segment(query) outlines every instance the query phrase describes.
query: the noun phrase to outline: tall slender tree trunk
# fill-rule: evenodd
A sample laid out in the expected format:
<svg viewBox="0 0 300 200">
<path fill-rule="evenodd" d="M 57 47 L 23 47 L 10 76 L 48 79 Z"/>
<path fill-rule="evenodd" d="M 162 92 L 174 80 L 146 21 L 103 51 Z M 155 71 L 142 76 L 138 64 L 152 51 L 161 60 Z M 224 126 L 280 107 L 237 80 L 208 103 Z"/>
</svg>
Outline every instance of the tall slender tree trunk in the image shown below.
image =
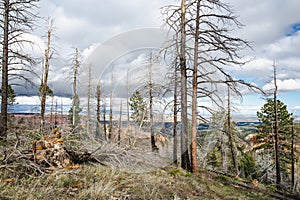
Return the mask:
<svg viewBox="0 0 300 200">
<path fill-rule="evenodd" d="M 280 188 L 281 181 L 280 164 L 279 147 L 279 142 L 278 137 L 279 129 L 278 116 L 277 99 L 277 83 L 276 72 L 276 68 L 275 61 L 273 65 L 274 69 L 274 87 L 275 85 L 274 94 L 274 111 L 275 119 L 274 128 L 275 148 L 275 159 L 276 177 L 276 185 L 279 190 Z"/>
<path fill-rule="evenodd" d="M 177 115 L 177 88 L 178 84 L 177 75 L 177 63 L 175 64 L 174 79 L 174 94 L 173 99 L 174 97 L 173 114 L 173 124 L 174 122 L 173 129 L 173 163 L 176 164 L 178 163 L 178 157 L 177 153 L 178 149 L 178 144 L 177 127 L 178 120 Z"/>
<path fill-rule="evenodd" d="M 155 137 L 153 125 L 153 90 L 152 73 L 152 53 L 150 53 L 150 58 L 149 75 L 150 80 L 149 85 L 149 96 L 150 118 L 150 125 L 151 141 L 151 145 L 152 151 L 158 151 L 158 148 L 155 143 Z"/>
<path fill-rule="evenodd" d="M 104 120 L 103 127 L 104 135 L 107 140 L 107 135 L 105 134 L 107 134 L 106 119 L 106 99 L 104 96 L 103 101 L 103 122 Z"/>
<path fill-rule="evenodd" d="M 50 20 L 50 22 L 47 33 L 47 47 L 45 50 L 43 72 L 42 82 L 41 89 L 41 116 L 40 127 L 40 131 L 42 132 L 44 131 L 45 115 L 46 100 L 47 90 L 47 85 L 49 70 L 51 56 L 50 53 L 51 34 L 52 32 L 52 23 Z"/>
<path fill-rule="evenodd" d="M 198 74 L 197 76 L 198 66 L 198 54 L 199 36 L 200 16 L 200 0 L 197 1 L 196 20 L 196 25 L 194 45 L 194 62 L 193 73 L 192 94 L 192 128 L 191 149 L 191 154 L 192 172 L 196 174 L 200 173 L 199 172 L 197 158 L 197 90 L 197 80 Z"/>
<path fill-rule="evenodd" d="M 190 170 L 190 165 L 188 147 L 188 136 L 187 115 L 187 83 L 186 62 L 186 32 L 185 28 L 186 24 L 186 15 L 185 4 L 185 0 L 181 0 L 181 25 L 180 56 L 180 62 L 181 84 L 181 165 L 183 169 Z"/>
<path fill-rule="evenodd" d="M 238 173 L 238 167 L 236 158 L 235 149 L 235 143 L 232 132 L 231 121 L 231 109 L 230 102 L 231 104 L 230 93 L 230 88 L 231 87 L 227 86 L 228 99 L 227 106 L 228 111 L 227 112 L 227 132 L 229 143 L 231 155 L 232 161 L 233 162 L 234 174 L 237 175 Z"/>
<path fill-rule="evenodd" d="M 126 100 L 127 112 L 127 128 L 129 129 L 130 114 L 129 113 L 129 69 L 127 69 L 127 96 Z"/>
<path fill-rule="evenodd" d="M 87 133 L 90 134 L 91 113 L 90 108 L 91 92 L 91 67 L 93 66 L 89 65 L 88 70 L 88 87 L 87 102 Z"/>
<path fill-rule="evenodd" d="M 122 144 L 121 143 L 121 135 L 122 121 L 122 99 L 120 105 L 119 121 L 118 136 L 118 145 Z"/>
<path fill-rule="evenodd" d="M 4 7 L 3 36 L 3 47 L 2 68 L 2 85 L 1 89 L 2 89 L 1 110 L 0 132 L 0 141 L 5 141 L 7 140 L 7 136 L 8 124 L 7 126 L 8 118 L 7 108 L 8 92 L 8 47 L 9 43 L 8 39 L 9 29 L 9 20 L 10 4 L 9 0 L 5 0 Z"/>
<path fill-rule="evenodd" d="M 58 103 L 56 99 L 55 106 L 55 111 L 54 122 L 54 126 L 56 129 L 57 125 L 57 117 L 58 107 Z"/>
<path fill-rule="evenodd" d="M 77 89 L 76 91 L 77 83 L 77 77 L 79 65 L 78 52 L 78 48 L 76 48 L 75 51 L 75 63 L 74 67 L 73 84 L 73 106 L 72 104 L 73 110 L 72 108 L 73 112 L 72 121 L 73 129 L 74 131 L 76 124 L 76 103 Z"/>
<path fill-rule="evenodd" d="M 227 167 L 226 158 L 226 154 L 224 142 L 224 136 L 225 132 L 223 131 L 221 131 L 220 143 L 221 153 L 221 157 L 222 171 L 223 173 L 227 173 Z"/>
<path fill-rule="evenodd" d="M 110 93 L 110 107 L 109 122 L 109 132 L 108 139 L 111 139 L 112 137 L 112 128 L 113 124 L 112 120 L 113 116 L 113 91 L 112 92 L 113 88 L 113 72 L 112 70 L 111 78 Z"/>
<path fill-rule="evenodd" d="M 99 139 L 100 135 L 100 114 L 101 108 L 100 110 L 101 104 L 100 106 L 101 98 L 101 93 L 100 86 L 98 83 L 97 88 L 97 93 L 96 97 L 97 103 L 96 118 L 96 131 L 95 136 L 96 140 Z"/>
</svg>

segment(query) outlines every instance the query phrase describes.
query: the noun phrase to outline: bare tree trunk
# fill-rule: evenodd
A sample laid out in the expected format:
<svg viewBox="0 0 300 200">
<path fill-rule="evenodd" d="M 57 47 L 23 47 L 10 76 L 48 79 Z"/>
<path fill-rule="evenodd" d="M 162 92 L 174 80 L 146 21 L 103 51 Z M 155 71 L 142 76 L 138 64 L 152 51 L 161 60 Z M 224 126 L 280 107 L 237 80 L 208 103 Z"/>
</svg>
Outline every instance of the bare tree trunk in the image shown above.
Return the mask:
<svg viewBox="0 0 300 200">
<path fill-rule="evenodd" d="M 54 104 L 53 100 L 54 102 L 54 98 L 52 95 L 51 101 L 50 114 L 50 127 L 52 127 L 53 123 L 53 108 Z"/>
<path fill-rule="evenodd" d="M 6 141 L 7 139 L 7 131 L 8 127 L 7 123 L 8 119 L 7 112 L 8 89 L 8 49 L 9 43 L 8 39 L 9 31 L 9 15 L 10 9 L 9 4 L 9 0 L 5 0 L 4 7 L 3 37 L 3 47 L 2 68 L 2 91 L 1 110 L 0 137 L 0 141 Z"/>
<path fill-rule="evenodd" d="M 153 125 L 153 91 L 152 74 L 152 53 L 150 53 L 150 58 L 149 75 L 150 79 L 149 88 L 149 96 L 150 118 L 150 125 L 151 141 L 151 145 L 152 151 L 158 151 L 158 148 L 155 143 L 155 137 Z"/>
<path fill-rule="evenodd" d="M 197 80 L 198 74 L 197 76 L 198 66 L 198 55 L 199 35 L 200 15 L 200 0 L 197 1 L 196 25 L 196 29 L 194 43 L 194 65 L 193 72 L 192 101 L 192 127 L 191 148 L 191 154 L 192 172 L 196 174 L 200 173 L 199 172 L 197 158 L 197 90 Z"/>
<path fill-rule="evenodd" d="M 173 124 L 174 122 L 173 129 L 173 163 L 176 164 L 178 163 L 178 157 L 177 153 L 178 149 L 177 126 L 178 121 L 177 116 L 177 88 L 178 84 L 177 75 L 177 63 L 175 64 L 174 79 L 174 98 L 173 115 Z"/>
<path fill-rule="evenodd" d="M 100 108 L 101 104 L 100 106 L 101 96 L 100 85 L 97 85 L 97 103 L 96 118 L 97 119 L 96 126 L 96 131 L 95 138 L 98 139 L 99 139 L 100 135 Z"/>
<path fill-rule="evenodd" d="M 76 48 L 75 51 L 75 63 L 74 68 L 73 85 L 73 114 L 72 121 L 73 129 L 75 129 L 76 123 L 76 119 L 75 121 L 76 115 L 76 101 L 75 103 L 77 94 L 76 88 L 77 84 L 77 77 L 79 65 L 78 52 L 78 48 Z"/>
<path fill-rule="evenodd" d="M 91 92 L 91 65 L 89 65 L 88 70 L 88 87 L 87 102 L 87 133 L 90 134 L 90 127 L 91 115 L 90 108 Z"/>
<path fill-rule="evenodd" d="M 107 140 L 106 136 L 107 137 L 106 133 L 107 134 L 106 119 L 106 99 L 104 96 L 103 105 L 103 121 L 104 121 L 103 125 L 104 135 Z"/>
<path fill-rule="evenodd" d="M 47 85 L 49 70 L 51 56 L 50 52 L 50 48 L 52 29 L 52 21 L 50 21 L 47 33 L 47 47 L 45 51 L 45 58 L 43 70 L 42 84 L 41 93 L 41 114 L 40 131 L 42 132 L 44 131 L 45 115 L 46 100 L 47 90 Z"/>
<path fill-rule="evenodd" d="M 278 136 L 279 129 L 278 116 L 277 99 L 277 83 L 276 72 L 276 68 L 275 61 L 273 65 L 274 69 L 274 87 L 275 85 L 274 94 L 274 108 L 275 118 L 274 129 L 275 147 L 275 159 L 276 177 L 276 185 L 279 190 L 280 188 L 281 181 L 280 164 L 279 147 L 278 141 L 279 143 Z"/>
<path fill-rule="evenodd" d="M 118 145 L 122 144 L 121 143 L 121 135 L 122 121 L 122 101 L 121 99 L 120 107 L 119 122 L 118 137 Z"/>
<path fill-rule="evenodd" d="M 185 0 L 181 0 L 181 34 L 180 57 L 180 61 L 181 83 L 181 165 L 183 169 L 190 170 L 190 165 L 188 147 L 188 135 L 187 116 L 187 83 L 186 62 L 186 55 L 185 57 L 186 49 L 186 32 L 185 28 L 186 24 L 186 15 L 185 4 Z"/>
<path fill-rule="evenodd" d="M 56 99 L 55 106 L 55 111 L 54 122 L 54 126 L 56 129 L 57 125 L 57 119 L 58 105 L 57 101 Z"/>
<path fill-rule="evenodd" d="M 227 167 L 226 158 L 226 154 L 224 142 L 224 133 L 225 135 L 224 131 L 221 131 L 220 143 L 221 153 L 221 157 L 222 171 L 223 173 L 227 173 Z"/>
<path fill-rule="evenodd" d="M 238 173 L 238 167 L 236 158 L 235 147 L 235 143 L 232 132 L 231 121 L 231 114 L 230 97 L 230 88 L 231 87 L 227 86 L 228 94 L 228 102 L 227 109 L 228 109 L 227 114 L 227 132 L 229 143 L 231 153 L 232 163 L 233 161 L 234 174 L 237 175 Z"/>
<path fill-rule="evenodd" d="M 113 88 L 113 72 L 112 70 L 111 78 L 110 93 L 110 107 L 109 122 L 109 132 L 108 139 L 111 139 L 112 135 L 112 128 L 113 124 L 112 120 L 113 116 L 113 91 L 112 92 Z"/>
<path fill-rule="evenodd" d="M 127 100 L 126 98 L 127 105 L 126 103 L 127 109 L 127 127 L 129 128 L 130 115 L 129 112 L 129 69 L 127 69 Z"/>
<path fill-rule="evenodd" d="M 63 118 L 64 120 L 63 112 L 63 102 L 61 97 L 61 107 L 60 105 L 61 109 L 60 111 L 61 113 L 60 112 L 61 118 L 61 122 L 59 123 L 63 124 L 64 122 Z"/>
</svg>

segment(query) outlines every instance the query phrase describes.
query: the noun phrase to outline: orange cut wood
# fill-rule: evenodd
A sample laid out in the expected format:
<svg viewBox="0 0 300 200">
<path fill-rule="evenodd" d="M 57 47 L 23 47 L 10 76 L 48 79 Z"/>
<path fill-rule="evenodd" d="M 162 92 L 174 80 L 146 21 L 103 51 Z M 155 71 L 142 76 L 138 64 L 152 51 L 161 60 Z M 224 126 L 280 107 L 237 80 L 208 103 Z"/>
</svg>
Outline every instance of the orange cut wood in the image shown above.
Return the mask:
<svg viewBox="0 0 300 200">
<path fill-rule="evenodd" d="M 9 179 L 5 179 L 1 180 L 1 182 L 8 183 L 13 183 L 14 182 L 14 178 L 7 178 Z"/>
</svg>

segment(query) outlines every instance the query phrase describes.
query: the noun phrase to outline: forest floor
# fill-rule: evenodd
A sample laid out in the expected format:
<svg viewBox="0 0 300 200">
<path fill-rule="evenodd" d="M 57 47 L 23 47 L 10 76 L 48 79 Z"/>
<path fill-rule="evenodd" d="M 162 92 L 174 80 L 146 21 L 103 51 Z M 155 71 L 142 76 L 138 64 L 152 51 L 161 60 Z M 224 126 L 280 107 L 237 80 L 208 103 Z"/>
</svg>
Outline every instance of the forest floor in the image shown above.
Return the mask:
<svg viewBox="0 0 300 200">
<path fill-rule="evenodd" d="M 257 182 L 249 181 L 234 177 L 230 177 L 202 169 L 198 176 L 192 174 L 173 164 L 171 160 L 161 157 L 157 154 L 133 147 L 134 142 L 131 141 L 131 146 L 104 142 L 101 143 L 91 142 L 84 145 L 85 154 L 80 154 L 81 161 L 67 167 L 47 167 L 44 163 L 37 163 L 28 155 L 32 154 L 31 144 L 34 139 L 40 139 L 41 135 L 34 131 L 20 128 L 15 131 L 15 134 L 10 134 L 7 143 L 0 143 L 0 200 L 13 199 L 26 199 L 30 200 L 39 199 L 78 199 L 82 200 L 87 199 L 97 199 L 101 200 L 112 199 L 125 199 L 130 200 L 147 199 L 151 200 L 162 199 L 166 200 L 193 199 L 242 199 L 297 199 L 297 196 L 288 195 L 275 192 L 274 186 L 267 186 Z M 64 134 L 63 139 L 66 143 L 66 148 L 82 146 L 82 141 L 71 134 Z M 82 149 L 77 148 L 76 150 L 83 152 Z M 88 157 L 82 157 L 82 155 L 88 155 Z"/>
<path fill-rule="evenodd" d="M 38 176 L 28 175 L 20 178 L 17 176 L 10 178 L 2 179 L 0 185 L 0 199 L 96 199 L 170 199 L 243 199 L 293 199 L 280 194 L 274 193 L 268 188 L 260 184 L 255 185 L 221 175 L 217 175 L 206 171 L 201 171 L 199 176 L 195 176 L 176 167 L 172 166 L 145 173 L 132 173 L 124 172 L 99 164 L 86 164 L 77 169 L 59 169 L 50 174 L 46 174 Z"/>
</svg>

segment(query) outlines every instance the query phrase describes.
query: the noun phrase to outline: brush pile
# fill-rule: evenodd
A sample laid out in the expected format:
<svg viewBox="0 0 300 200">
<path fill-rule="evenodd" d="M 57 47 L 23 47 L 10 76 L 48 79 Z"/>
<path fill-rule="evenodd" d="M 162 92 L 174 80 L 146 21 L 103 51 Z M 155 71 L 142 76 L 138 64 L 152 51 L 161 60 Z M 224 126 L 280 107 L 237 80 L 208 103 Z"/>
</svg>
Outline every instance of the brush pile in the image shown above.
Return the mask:
<svg viewBox="0 0 300 200">
<path fill-rule="evenodd" d="M 40 140 L 35 140 L 32 145 L 33 155 L 34 162 L 42 166 L 64 168 L 72 164 L 72 161 L 70 156 L 63 146 L 64 142 L 61 137 L 61 133 L 58 132 L 57 129 L 54 129 L 52 135 L 46 136 L 44 136 L 44 138 Z"/>
</svg>

